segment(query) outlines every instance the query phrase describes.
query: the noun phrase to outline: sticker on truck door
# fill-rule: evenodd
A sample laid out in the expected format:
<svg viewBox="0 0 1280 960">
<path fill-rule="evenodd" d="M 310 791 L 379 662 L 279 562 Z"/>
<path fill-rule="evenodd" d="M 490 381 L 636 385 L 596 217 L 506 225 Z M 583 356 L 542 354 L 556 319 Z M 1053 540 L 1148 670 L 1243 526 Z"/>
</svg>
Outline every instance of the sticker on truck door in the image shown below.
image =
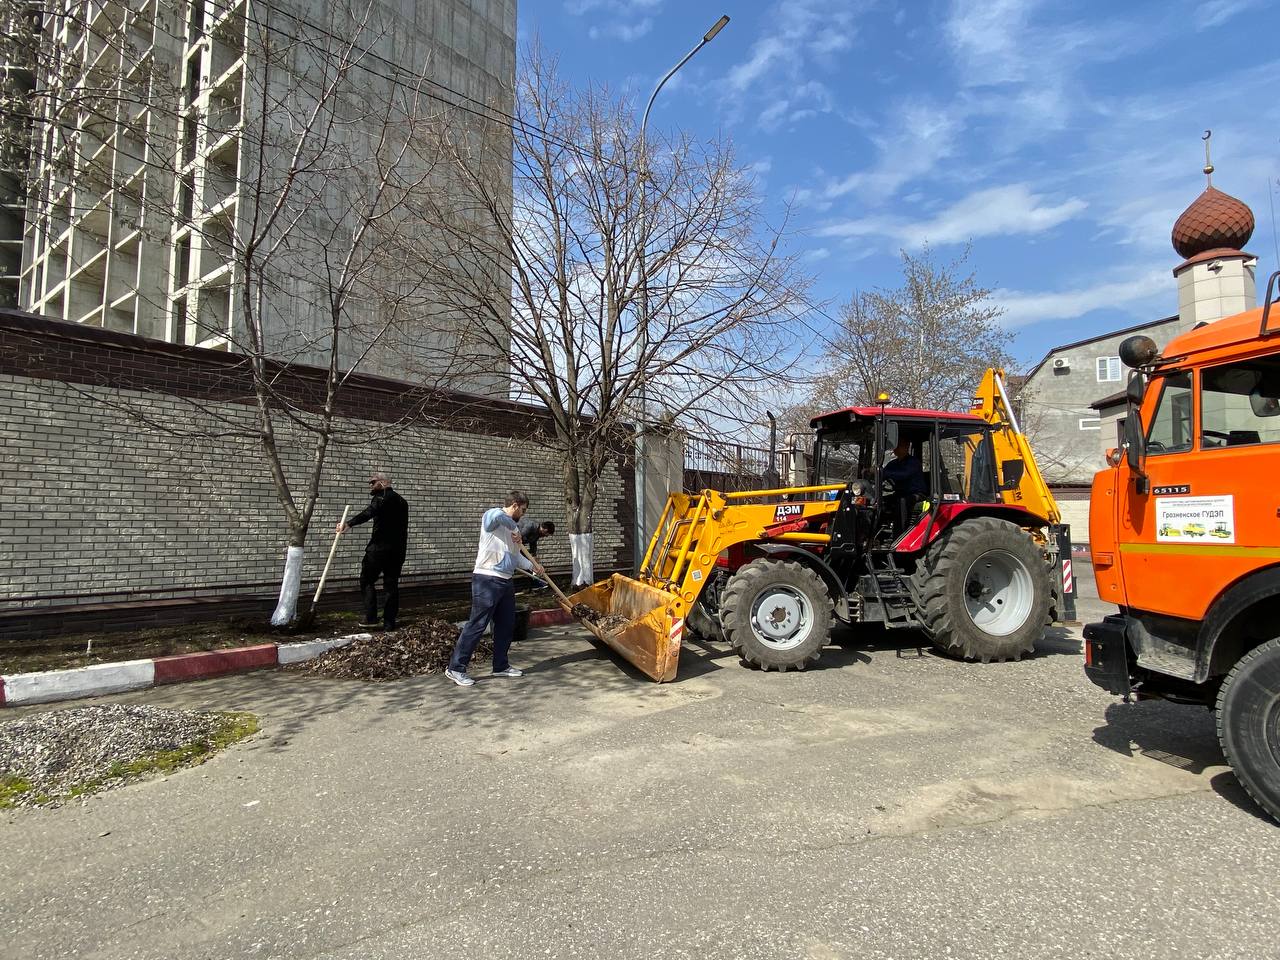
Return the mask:
<svg viewBox="0 0 1280 960">
<path fill-rule="evenodd" d="M 1156 541 L 1171 543 L 1235 543 L 1233 495 L 1207 497 L 1156 497 Z"/>
</svg>

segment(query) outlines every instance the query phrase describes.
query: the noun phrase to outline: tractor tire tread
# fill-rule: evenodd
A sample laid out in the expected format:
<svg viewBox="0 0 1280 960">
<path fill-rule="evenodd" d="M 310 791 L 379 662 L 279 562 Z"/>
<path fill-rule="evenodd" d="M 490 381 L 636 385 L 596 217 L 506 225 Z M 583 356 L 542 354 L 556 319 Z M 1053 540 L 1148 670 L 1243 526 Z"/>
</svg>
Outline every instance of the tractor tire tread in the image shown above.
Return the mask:
<svg viewBox="0 0 1280 960">
<path fill-rule="evenodd" d="M 964 576 L 961 555 L 968 544 L 983 534 L 1025 537 L 1028 544 L 1034 545 L 1021 529 L 1008 521 L 992 517 L 977 517 L 957 524 L 946 531 L 929 549 L 918 565 L 913 580 L 921 600 L 920 618 L 925 625 L 925 631 L 936 648 L 949 656 L 985 663 L 1017 660 L 1033 650 L 1035 642 L 1045 623 L 1049 598 L 1047 580 L 1034 579 L 1044 587 L 1036 605 L 1046 609 L 1031 609 L 1027 622 L 1035 624 L 1037 629 L 1020 628 L 1025 637 L 1020 641 L 994 645 L 984 642 L 976 629 L 962 629 L 969 624 L 958 625 L 955 604 L 948 601 L 947 592 L 953 580 Z M 1033 577 L 1039 572 L 1033 567 Z"/>
<path fill-rule="evenodd" d="M 792 561 L 775 561 L 761 558 L 744 565 L 735 572 L 721 596 L 721 621 L 726 641 L 736 650 L 743 661 L 764 671 L 775 670 L 784 672 L 790 669 L 801 670 L 818 660 L 829 636 L 833 606 L 827 587 L 818 574 L 803 564 Z M 747 593 L 757 593 L 765 578 L 777 576 L 779 567 L 786 569 L 788 576 L 807 582 L 813 599 L 821 598 L 821 602 L 815 604 L 815 631 L 821 634 L 820 641 L 807 644 L 797 657 L 775 657 L 755 643 L 750 631 L 738 623 L 738 611 L 741 605 L 748 602 Z"/>
</svg>

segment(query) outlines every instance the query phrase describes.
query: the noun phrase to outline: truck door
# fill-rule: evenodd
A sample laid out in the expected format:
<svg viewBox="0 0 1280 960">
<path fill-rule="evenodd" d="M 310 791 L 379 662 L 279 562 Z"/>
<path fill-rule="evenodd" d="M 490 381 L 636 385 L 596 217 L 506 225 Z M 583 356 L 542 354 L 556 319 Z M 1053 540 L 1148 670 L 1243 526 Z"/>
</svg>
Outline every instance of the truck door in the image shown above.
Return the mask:
<svg viewBox="0 0 1280 960">
<path fill-rule="evenodd" d="M 1255 568 L 1280 561 L 1280 502 L 1275 479 L 1280 470 L 1280 358 L 1264 357 L 1173 373 L 1160 380 L 1161 393 L 1147 433 L 1146 469 L 1150 492 L 1141 496 L 1132 482 L 1122 494 L 1129 507 L 1122 512 L 1120 552 L 1128 601 L 1134 608 L 1198 620 L 1225 587 Z"/>
<path fill-rule="evenodd" d="M 1193 487 L 1188 475 L 1194 450 L 1194 396 L 1192 371 L 1177 371 L 1153 380 L 1149 389 L 1160 391 L 1146 434 L 1146 456 L 1144 468 L 1149 481 L 1148 493 L 1141 493 L 1131 475 L 1124 489 L 1116 491 L 1121 500 L 1118 548 L 1128 605 L 1136 609 L 1183 616 L 1178 584 L 1188 581 L 1195 563 L 1187 552 L 1169 550 L 1166 543 L 1173 528 L 1163 504 L 1157 518 L 1157 503 L 1166 500 L 1172 492 Z M 1176 536 L 1183 534 L 1179 525 Z"/>
</svg>

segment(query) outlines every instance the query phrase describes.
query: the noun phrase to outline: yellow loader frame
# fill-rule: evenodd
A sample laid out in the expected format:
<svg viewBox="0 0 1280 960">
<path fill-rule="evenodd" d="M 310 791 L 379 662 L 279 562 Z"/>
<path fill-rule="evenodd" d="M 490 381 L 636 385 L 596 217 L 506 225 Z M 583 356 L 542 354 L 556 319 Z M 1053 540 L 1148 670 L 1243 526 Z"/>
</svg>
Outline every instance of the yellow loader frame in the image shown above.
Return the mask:
<svg viewBox="0 0 1280 960">
<path fill-rule="evenodd" d="M 671 493 L 635 579 L 616 574 L 573 595 L 570 599 L 605 614 L 623 616 L 630 622 L 621 630 L 603 636 L 607 644 L 646 675 L 660 683 L 675 679 L 687 616 L 709 579 L 719 554 L 733 546 L 751 542 L 822 545 L 830 542 L 828 534 L 793 531 L 786 529 L 836 512 L 844 483 L 726 493 L 708 489 L 695 494 Z M 1024 468 L 1017 486 L 1001 492 L 1005 503 L 1021 506 L 1057 525 L 1062 515 L 1039 470 L 1026 437 L 1021 432 L 1004 388 L 1004 371 L 992 367 L 982 377 L 970 411 L 990 423 L 997 464 L 1021 459 Z"/>
</svg>

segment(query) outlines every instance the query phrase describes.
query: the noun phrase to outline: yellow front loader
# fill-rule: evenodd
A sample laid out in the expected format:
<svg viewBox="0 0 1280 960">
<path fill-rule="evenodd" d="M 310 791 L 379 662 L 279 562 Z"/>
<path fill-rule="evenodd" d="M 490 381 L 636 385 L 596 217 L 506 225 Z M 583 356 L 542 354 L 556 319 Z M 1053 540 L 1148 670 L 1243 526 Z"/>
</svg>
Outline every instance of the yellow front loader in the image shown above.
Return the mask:
<svg viewBox="0 0 1280 960">
<path fill-rule="evenodd" d="M 695 494 L 671 493 L 635 579 L 617 574 L 570 597 L 604 615 L 625 617 L 626 625 L 602 639 L 650 678 L 666 682 L 676 677 L 680 650 L 692 616 L 701 635 L 730 642 L 745 661 L 765 669 L 801 669 L 818 658 L 835 620 L 923 630 L 937 647 L 956 656 L 986 661 L 1017 658 L 1032 649 L 1051 609 L 1061 610 L 1059 511 L 1005 397 L 1000 370 L 984 375 L 969 413 L 875 406 L 851 407 L 813 418 L 816 432 L 810 485 L 733 493 L 705 490 Z M 906 450 L 905 463 L 892 464 L 894 449 Z"/>
</svg>

